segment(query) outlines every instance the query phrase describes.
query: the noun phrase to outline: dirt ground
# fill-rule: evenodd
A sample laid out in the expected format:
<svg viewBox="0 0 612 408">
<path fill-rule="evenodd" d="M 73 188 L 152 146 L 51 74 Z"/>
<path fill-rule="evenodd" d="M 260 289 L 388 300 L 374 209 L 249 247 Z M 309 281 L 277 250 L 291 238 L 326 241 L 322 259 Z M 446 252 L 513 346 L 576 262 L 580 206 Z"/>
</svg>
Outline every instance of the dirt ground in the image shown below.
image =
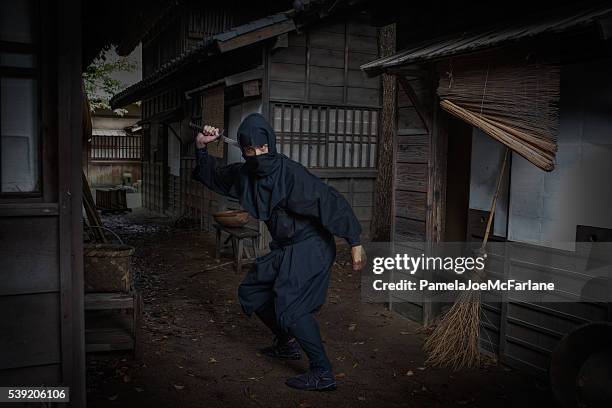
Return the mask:
<svg viewBox="0 0 612 408">
<path fill-rule="evenodd" d="M 271 344 L 271 335 L 257 319 L 245 317 L 237 301 L 237 287 L 247 269 L 237 275 L 229 265 L 192 276 L 215 264 L 213 235 L 199 231 L 195 226 L 178 227 L 166 219 L 157 218 L 141 211 L 126 215 L 107 216 L 104 221 L 128 243 L 136 247 L 134 263 L 135 284 L 144 296 L 144 312 L 142 334 L 138 344 L 143 356 L 135 360 L 130 352 L 88 355 L 88 401 L 89 407 L 377 407 L 548 407 L 548 390 L 520 373 L 492 364 L 477 370 L 456 372 L 424 366 L 421 348 L 424 336 L 419 325 L 390 312 L 384 305 L 362 303 L 360 297 L 360 276 L 351 272 L 348 247 L 339 246 L 337 260 L 333 269 L 328 300 L 318 317 L 327 350 L 338 380 L 337 391 L 321 393 L 296 391 L 284 386 L 285 379 L 305 370 L 308 361 L 286 362 L 274 361 L 258 354 L 258 348 Z"/>
</svg>

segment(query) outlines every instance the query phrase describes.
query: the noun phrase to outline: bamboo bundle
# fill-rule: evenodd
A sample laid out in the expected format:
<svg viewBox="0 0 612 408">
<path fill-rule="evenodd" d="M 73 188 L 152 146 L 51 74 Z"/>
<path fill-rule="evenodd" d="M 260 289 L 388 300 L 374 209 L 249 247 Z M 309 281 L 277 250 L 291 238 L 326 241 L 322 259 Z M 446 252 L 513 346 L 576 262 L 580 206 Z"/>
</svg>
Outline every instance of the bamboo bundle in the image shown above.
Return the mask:
<svg viewBox="0 0 612 408">
<path fill-rule="evenodd" d="M 454 60 L 446 73 L 441 75 L 437 92 L 441 99 L 441 107 L 452 114 L 481 130 L 513 150 L 543 170 L 550 171 L 554 169 L 554 161 L 557 148 L 555 136 L 558 124 L 558 104 L 560 92 L 560 74 L 558 65 L 546 64 L 533 64 L 509 62 L 505 59 L 496 58 L 494 63 L 485 57 L 471 57 Z"/>
</svg>

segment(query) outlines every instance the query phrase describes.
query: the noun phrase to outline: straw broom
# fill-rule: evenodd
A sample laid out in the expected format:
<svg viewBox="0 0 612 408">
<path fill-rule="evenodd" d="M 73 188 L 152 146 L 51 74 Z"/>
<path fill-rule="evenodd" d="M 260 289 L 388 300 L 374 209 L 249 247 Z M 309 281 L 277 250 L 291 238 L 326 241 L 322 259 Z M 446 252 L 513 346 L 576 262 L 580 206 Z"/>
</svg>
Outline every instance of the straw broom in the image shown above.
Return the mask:
<svg viewBox="0 0 612 408">
<path fill-rule="evenodd" d="M 426 363 L 435 366 L 446 366 L 455 370 L 476 367 L 480 364 L 480 333 L 481 299 L 480 291 L 467 291 L 460 294 L 451 308 L 445 313 L 432 333 L 427 339 L 424 345 L 424 349 L 428 357 Z M 509 153 L 506 147 L 501 168 L 496 181 L 496 189 L 493 198 L 483 241 L 479 251 L 479 256 L 486 258 L 486 247 L 491 228 L 497 200 L 504 174 Z M 484 279 L 484 271 L 478 271 L 472 279 L 480 281 Z"/>
</svg>

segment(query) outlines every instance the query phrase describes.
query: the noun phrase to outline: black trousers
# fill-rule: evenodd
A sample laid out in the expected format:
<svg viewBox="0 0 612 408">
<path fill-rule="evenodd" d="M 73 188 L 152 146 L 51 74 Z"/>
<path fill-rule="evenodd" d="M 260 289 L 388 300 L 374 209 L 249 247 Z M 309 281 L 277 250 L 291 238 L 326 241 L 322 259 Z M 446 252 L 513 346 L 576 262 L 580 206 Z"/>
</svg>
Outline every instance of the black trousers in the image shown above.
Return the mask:
<svg viewBox="0 0 612 408">
<path fill-rule="evenodd" d="M 308 357 L 310 368 L 317 368 L 325 370 L 331 370 L 331 364 L 324 349 L 318 325 L 312 313 L 305 314 L 299 318 L 288 328 L 288 332 L 282 330 L 278 324 L 273 302 L 269 302 L 256 311 L 257 315 L 262 321 L 274 334 L 280 342 L 286 342 L 293 337 L 296 339 Z"/>
</svg>

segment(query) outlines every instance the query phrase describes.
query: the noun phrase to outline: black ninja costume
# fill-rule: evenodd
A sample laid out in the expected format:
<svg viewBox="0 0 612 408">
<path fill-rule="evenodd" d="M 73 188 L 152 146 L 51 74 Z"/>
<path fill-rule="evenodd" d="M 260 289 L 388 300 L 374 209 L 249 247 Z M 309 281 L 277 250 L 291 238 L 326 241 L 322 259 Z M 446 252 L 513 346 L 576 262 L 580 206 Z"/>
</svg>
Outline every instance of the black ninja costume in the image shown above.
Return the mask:
<svg viewBox="0 0 612 408">
<path fill-rule="evenodd" d="M 192 176 L 217 193 L 238 199 L 242 207 L 253 217 L 265 222 L 273 239 L 270 245 L 271 252 L 257 259 L 239 287 L 239 299 L 245 313 L 249 315 L 256 313 L 281 341 L 293 336 L 308 355 L 311 369 L 332 370 L 322 344 L 318 326 L 312 315 L 325 303 L 331 267 L 336 254 L 334 235 L 345 238 L 351 246 L 359 245 L 361 228 L 350 205 L 339 192 L 321 181 L 300 164 L 277 152 L 274 131 L 261 114 L 250 114 L 241 124 L 238 130 L 238 137 L 241 147 L 268 145 L 268 153 L 255 156 L 244 156 L 246 163 L 236 163 L 224 166 L 218 166 L 215 158 L 208 155 L 206 147 L 196 150 L 197 164 Z"/>
</svg>

